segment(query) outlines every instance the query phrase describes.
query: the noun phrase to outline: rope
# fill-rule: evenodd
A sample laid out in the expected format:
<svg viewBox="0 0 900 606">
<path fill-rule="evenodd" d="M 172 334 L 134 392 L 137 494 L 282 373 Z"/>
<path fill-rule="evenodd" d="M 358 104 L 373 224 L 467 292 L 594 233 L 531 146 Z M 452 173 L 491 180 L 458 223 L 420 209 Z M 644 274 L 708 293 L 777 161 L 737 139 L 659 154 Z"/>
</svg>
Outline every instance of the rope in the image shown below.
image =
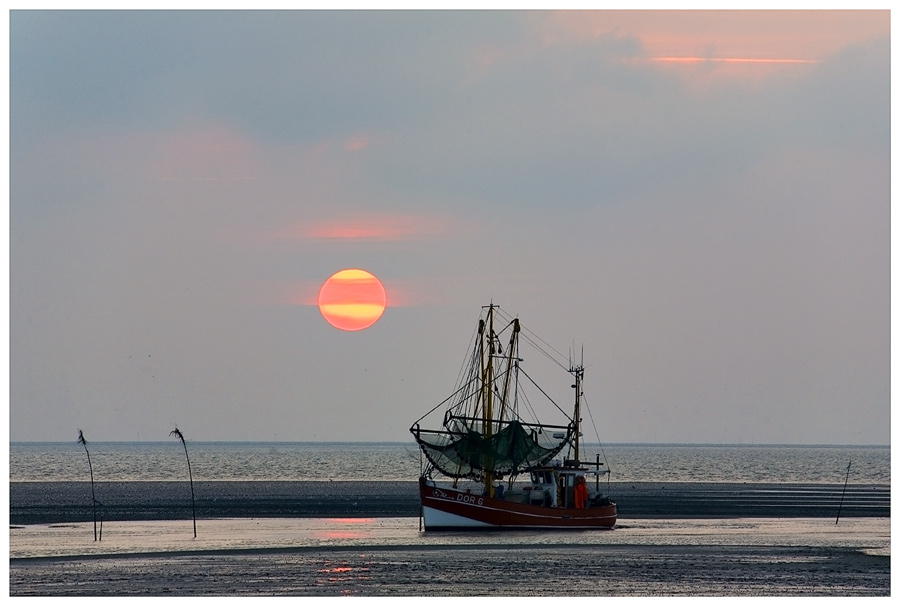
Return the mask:
<svg viewBox="0 0 900 606">
<path fill-rule="evenodd" d="M 520 325 L 520 336 L 526 340 L 536 350 L 541 353 L 555 364 L 559 366 L 564 370 L 568 371 L 567 366 L 559 362 L 559 359 L 566 359 L 566 356 L 561 353 L 541 338 L 535 333 L 526 327 Z M 505 320 L 512 322 L 513 318 L 497 307 L 494 312 L 499 314 Z M 559 358 L 555 358 L 551 355 L 542 347 L 536 343 L 533 339 L 537 339 L 547 348 L 553 351 Z"/>
<path fill-rule="evenodd" d="M 590 408 L 588 404 L 582 393 L 582 401 L 587 411 L 596 435 L 598 444 L 600 448 L 601 452 L 608 471 L 607 476 L 607 484 L 609 484 L 609 480 L 611 475 L 611 469 L 609 465 L 608 460 L 605 454 L 601 440 Z"/>
<path fill-rule="evenodd" d="M 459 388 L 453 393 L 435 406 L 423 415 L 413 423 L 413 426 L 421 421 L 430 414 L 446 403 L 453 398 L 459 393 L 465 389 L 469 387 L 470 384 L 478 380 L 478 377 L 473 377 L 470 381 L 463 385 Z"/>
<path fill-rule="evenodd" d="M 520 371 L 553 405 L 570 421 L 572 421 L 572 419 L 552 398 L 535 381 L 520 367 Z"/>
</svg>

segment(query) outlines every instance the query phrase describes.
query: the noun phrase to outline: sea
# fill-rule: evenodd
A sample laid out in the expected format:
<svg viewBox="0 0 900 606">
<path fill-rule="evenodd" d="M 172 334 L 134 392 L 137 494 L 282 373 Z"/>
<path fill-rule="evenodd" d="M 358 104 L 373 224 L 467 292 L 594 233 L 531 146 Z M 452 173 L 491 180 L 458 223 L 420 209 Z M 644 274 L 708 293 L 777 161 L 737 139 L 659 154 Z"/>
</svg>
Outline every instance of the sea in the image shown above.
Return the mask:
<svg viewBox="0 0 900 606">
<path fill-rule="evenodd" d="M 539 531 L 434 533 L 422 531 L 415 484 L 424 464 L 414 443 L 186 442 L 89 442 L 87 453 L 80 443 L 11 443 L 9 452 L 10 496 L 10 596 L 404 596 L 581 597 L 682 596 L 890 596 L 890 448 L 886 446 L 610 444 L 585 446 L 582 460 L 599 460 L 611 471 L 604 487 L 619 505 L 619 522 L 614 530 L 558 533 Z"/>
<path fill-rule="evenodd" d="M 9 451 L 9 482 L 73 482 L 89 480 L 88 453 L 95 482 L 169 481 L 186 478 L 188 459 L 194 480 L 237 482 L 270 481 L 416 481 L 423 463 L 415 444 L 366 442 L 187 442 L 187 455 L 179 440 L 165 442 L 89 442 L 88 452 L 77 442 L 12 442 Z M 839 483 L 890 485 L 890 446 L 766 445 L 587 444 L 583 449 L 582 460 L 604 462 L 612 482 L 724 482 L 832 484 Z"/>
</svg>

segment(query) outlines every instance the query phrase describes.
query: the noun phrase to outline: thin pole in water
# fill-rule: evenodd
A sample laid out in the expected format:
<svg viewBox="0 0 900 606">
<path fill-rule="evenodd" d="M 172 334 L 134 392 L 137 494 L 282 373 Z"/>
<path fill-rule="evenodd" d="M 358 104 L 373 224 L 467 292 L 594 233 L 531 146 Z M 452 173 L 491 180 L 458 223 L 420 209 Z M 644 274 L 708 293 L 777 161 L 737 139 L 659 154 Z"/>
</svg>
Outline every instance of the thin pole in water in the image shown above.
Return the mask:
<svg viewBox="0 0 900 606">
<path fill-rule="evenodd" d="M 424 505 L 421 500 L 421 484 L 418 488 L 420 496 L 419 526 L 419 532 L 422 532 L 423 521 L 424 511 Z M 423 478 L 425 474 L 425 466 L 422 449 L 420 447 L 419 451 L 420 467 L 420 478 Z"/>
<path fill-rule="evenodd" d="M 190 487 L 191 490 L 192 504 L 193 526 L 194 538 L 197 538 L 196 521 L 196 513 L 194 493 L 192 478 L 192 472 L 185 439 L 182 433 L 177 427 L 169 434 L 176 436 L 182 442 L 186 456 L 189 473 Z"/>
<path fill-rule="evenodd" d="M 848 465 L 846 474 L 845 478 L 845 482 L 839 506 L 839 508 L 835 524 L 838 525 L 839 520 L 843 502 L 849 477 L 850 467 L 853 460 L 848 461 Z"/>
<path fill-rule="evenodd" d="M 89 466 L 92 496 L 92 506 L 94 530 L 94 541 L 98 541 L 97 534 L 97 515 L 96 508 L 97 502 L 94 487 L 94 480 L 92 470 L 92 466 L 86 440 L 81 429 L 78 429 L 78 440 L 77 442 L 83 446 L 86 453 Z M 101 522 L 101 540 L 102 538 L 102 520 Z"/>
</svg>

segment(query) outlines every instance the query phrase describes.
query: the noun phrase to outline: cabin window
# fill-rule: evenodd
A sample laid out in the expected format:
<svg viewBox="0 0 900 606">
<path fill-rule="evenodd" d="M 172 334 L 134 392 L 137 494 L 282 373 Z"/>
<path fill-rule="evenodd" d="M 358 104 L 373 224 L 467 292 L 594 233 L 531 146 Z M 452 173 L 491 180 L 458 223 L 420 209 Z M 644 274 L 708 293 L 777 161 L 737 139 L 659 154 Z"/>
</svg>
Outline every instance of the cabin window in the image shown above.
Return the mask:
<svg viewBox="0 0 900 606">
<path fill-rule="evenodd" d="M 531 479 L 532 483 L 545 485 L 554 483 L 553 475 L 551 471 L 531 471 Z"/>
</svg>

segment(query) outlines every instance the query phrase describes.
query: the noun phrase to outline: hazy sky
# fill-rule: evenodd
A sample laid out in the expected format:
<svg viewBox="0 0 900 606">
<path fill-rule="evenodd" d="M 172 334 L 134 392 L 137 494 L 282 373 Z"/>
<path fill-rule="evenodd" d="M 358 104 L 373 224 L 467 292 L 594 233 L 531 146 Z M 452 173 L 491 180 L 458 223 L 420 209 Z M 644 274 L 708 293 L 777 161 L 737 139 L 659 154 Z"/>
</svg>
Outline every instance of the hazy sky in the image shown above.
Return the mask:
<svg viewBox="0 0 900 606">
<path fill-rule="evenodd" d="M 889 12 L 350 12 L 12 12 L 10 22 L 10 439 L 75 441 L 79 427 L 90 441 L 165 440 L 176 424 L 189 440 L 411 440 L 407 428 L 453 389 L 482 305 L 494 301 L 560 351 L 584 347 L 586 396 L 603 442 L 795 443 L 886 444 L 890 441 L 890 20 Z M 363 268 L 383 280 L 389 305 L 378 323 L 360 332 L 337 331 L 322 318 L 314 300 L 327 277 L 346 268 Z M 572 396 L 565 374 L 550 389 L 564 401 Z"/>
</svg>

